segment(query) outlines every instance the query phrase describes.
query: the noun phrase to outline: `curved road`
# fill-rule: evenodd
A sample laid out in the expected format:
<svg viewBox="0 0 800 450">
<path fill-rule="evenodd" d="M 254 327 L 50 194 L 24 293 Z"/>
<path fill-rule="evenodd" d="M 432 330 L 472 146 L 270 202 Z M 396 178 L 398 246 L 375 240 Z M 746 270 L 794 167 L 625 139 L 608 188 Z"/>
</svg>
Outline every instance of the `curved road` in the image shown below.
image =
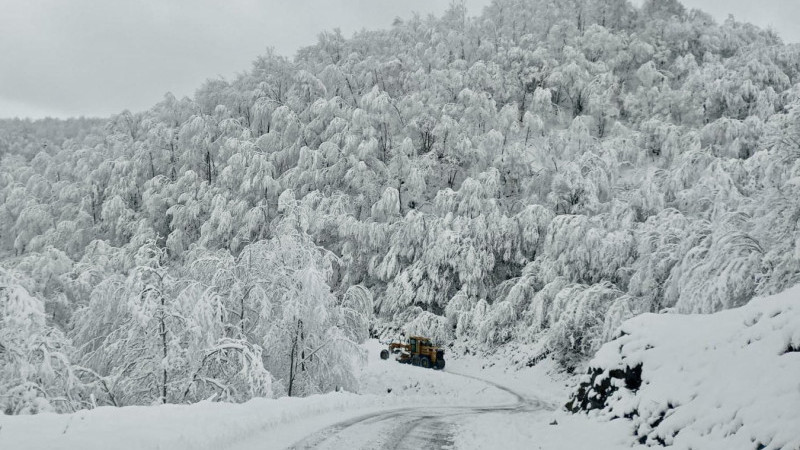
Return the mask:
<svg viewBox="0 0 800 450">
<path fill-rule="evenodd" d="M 454 449 L 452 434 L 457 423 L 462 417 L 494 412 L 520 413 L 548 408 L 547 404 L 535 399 L 529 399 L 503 386 L 479 378 L 456 374 L 457 375 L 476 379 L 511 394 L 516 400 L 514 404 L 461 407 L 416 407 L 393 409 L 365 415 L 341 422 L 323 429 L 294 444 L 290 449 L 423 449 Z"/>
</svg>

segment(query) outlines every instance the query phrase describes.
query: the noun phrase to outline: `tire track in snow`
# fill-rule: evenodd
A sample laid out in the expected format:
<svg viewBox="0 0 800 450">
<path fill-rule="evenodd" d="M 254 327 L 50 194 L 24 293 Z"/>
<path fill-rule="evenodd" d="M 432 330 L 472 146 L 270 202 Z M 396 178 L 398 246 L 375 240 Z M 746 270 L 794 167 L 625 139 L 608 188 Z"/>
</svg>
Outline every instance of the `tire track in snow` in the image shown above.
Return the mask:
<svg viewBox="0 0 800 450">
<path fill-rule="evenodd" d="M 426 448 L 449 449 L 454 447 L 452 431 L 453 423 L 449 423 L 441 417 L 434 415 L 426 415 L 410 422 L 407 426 L 396 430 L 389 442 L 394 445 L 387 447 L 393 450 L 414 449 Z"/>
</svg>

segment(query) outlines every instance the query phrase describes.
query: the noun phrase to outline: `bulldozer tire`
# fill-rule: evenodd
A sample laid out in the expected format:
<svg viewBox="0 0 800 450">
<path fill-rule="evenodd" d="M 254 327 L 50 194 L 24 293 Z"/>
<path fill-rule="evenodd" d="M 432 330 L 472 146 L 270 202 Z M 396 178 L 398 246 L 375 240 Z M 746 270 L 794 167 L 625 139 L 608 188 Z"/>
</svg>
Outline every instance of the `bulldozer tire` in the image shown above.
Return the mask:
<svg viewBox="0 0 800 450">
<path fill-rule="evenodd" d="M 438 359 L 434 367 L 435 369 L 439 370 L 443 370 L 445 366 L 445 360 L 443 359 Z"/>
<path fill-rule="evenodd" d="M 387 349 L 383 349 L 380 353 L 380 358 L 384 360 L 388 359 L 390 355 L 390 353 Z"/>
<path fill-rule="evenodd" d="M 431 362 L 429 358 L 427 357 L 421 357 L 420 359 L 420 363 L 421 367 L 426 368 L 426 369 L 431 367 Z"/>
<path fill-rule="evenodd" d="M 417 355 L 413 355 L 410 361 L 413 366 L 419 366 L 420 364 L 420 357 Z"/>
</svg>

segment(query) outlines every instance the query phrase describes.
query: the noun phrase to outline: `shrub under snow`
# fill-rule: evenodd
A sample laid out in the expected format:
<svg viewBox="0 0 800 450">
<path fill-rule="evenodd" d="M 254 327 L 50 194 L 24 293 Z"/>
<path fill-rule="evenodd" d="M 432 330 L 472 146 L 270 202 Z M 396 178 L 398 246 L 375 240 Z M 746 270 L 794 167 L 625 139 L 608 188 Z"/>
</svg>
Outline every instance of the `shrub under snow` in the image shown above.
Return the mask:
<svg viewBox="0 0 800 450">
<path fill-rule="evenodd" d="M 696 449 L 800 449 L 800 284 L 780 294 L 758 298 L 741 307 L 708 315 L 645 314 L 627 321 L 621 327 L 621 337 L 604 345 L 591 362 L 590 374 L 569 407 L 576 409 L 602 408 L 602 413 L 611 417 L 629 417 L 633 419 L 638 442 Z"/>
</svg>

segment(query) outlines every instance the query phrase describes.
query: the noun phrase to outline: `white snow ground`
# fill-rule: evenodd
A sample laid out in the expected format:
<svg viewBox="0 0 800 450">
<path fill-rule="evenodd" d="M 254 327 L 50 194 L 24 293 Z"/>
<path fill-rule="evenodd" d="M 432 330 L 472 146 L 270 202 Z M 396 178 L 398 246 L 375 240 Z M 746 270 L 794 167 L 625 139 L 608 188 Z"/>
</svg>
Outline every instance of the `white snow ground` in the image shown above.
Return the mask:
<svg viewBox="0 0 800 450">
<path fill-rule="evenodd" d="M 340 437 L 332 435 L 324 444 L 314 443 L 314 448 L 382 448 L 398 437 L 398 427 L 422 418 L 418 433 L 442 433 L 444 445 L 456 448 L 491 448 L 496 446 L 497 436 L 502 436 L 504 449 L 538 448 L 532 443 L 558 443 L 565 434 L 579 437 L 587 432 L 600 432 L 599 440 L 582 442 L 577 438 L 565 446 L 550 444 L 542 448 L 597 449 L 623 448 L 615 443 L 630 435 L 630 428 L 592 422 L 584 416 L 567 417 L 565 413 L 554 413 L 547 409 L 566 398 L 567 387 L 549 378 L 545 366 L 513 373 L 497 367 L 481 369 L 481 360 L 469 357 L 448 361 L 448 367 L 442 372 L 380 360 L 378 355 L 381 345 L 376 341 L 368 341 L 369 363 L 361 372 L 361 394 L 333 393 L 302 398 L 258 399 L 242 404 L 202 403 L 191 405 L 163 405 L 116 408 L 106 407 L 64 415 L 46 414 L 31 416 L 0 416 L 0 449 L 172 449 L 277 449 L 291 446 L 318 432 L 341 422 L 368 417 L 373 419 L 355 425 Z M 481 380 L 459 375 L 455 372 L 485 379 L 511 389 L 512 393 Z M 555 417 L 560 425 L 548 425 Z M 523 402 L 513 393 L 520 393 Z M 443 421 L 435 420 L 441 414 Z"/>
<path fill-rule="evenodd" d="M 379 342 L 368 341 L 369 362 L 362 371 L 360 393 L 333 393 L 302 398 L 258 399 L 242 404 L 202 403 L 194 405 L 162 405 L 146 407 L 104 408 L 64 415 L 0 416 L 0 449 L 233 449 L 237 450 L 293 448 L 432 448 L 467 449 L 571 449 L 616 450 L 637 445 L 633 434 L 664 438 L 676 448 L 713 449 L 800 449 L 800 285 L 777 296 L 756 299 L 744 307 L 709 315 L 642 315 L 623 324 L 626 335 L 604 346 L 591 364 L 608 370 L 642 362 L 644 385 L 635 393 L 620 387 L 605 411 L 571 415 L 560 408 L 574 388 L 575 381 L 554 370 L 551 362 L 545 361 L 532 368 L 513 369 L 500 361 L 509 361 L 507 354 L 486 358 L 471 356 L 449 359 L 444 373 L 378 359 Z M 610 419 L 635 410 L 634 420 Z"/>
<path fill-rule="evenodd" d="M 777 295 L 754 299 L 744 306 L 708 315 L 645 314 L 625 322 L 621 328 L 625 335 L 603 346 L 589 365 L 609 371 L 642 364 L 642 387 L 635 392 L 622 388 L 610 397 L 605 413 L 606 417 L 633 414 L 638 434 L 650 444 L 660 440 L 676 449 L 728 450 L 728 449 L 800 450 L 800 284 Z"/>
<path fill-rule="evenodd" d="M 553 361 L 546 360 L 533 367 L 511 368 L 500 363 L 507 360 L 508 355 L 501 355 L 487 362 L 475 356 L 462 357 L 449 364 L 449 370 L 486 379 L 507 387 L 529 399 L 537 398 L 549 407 L 542 409 L 513 413 L 495 412 L 471 416 L 459 424 L 455 432 L 455 449 L 486 449 L 501 448 L 505 450 L 527 449 L 578 450 L 607 450 L 628 449 L 633 444 L 631 423 L 627 421 L 618 420 L 610 421 L 601 417 L 592 417 L 582 414 L 571 414 L 561 408 L 575 387 L 574 379 L 557 371 Z"/>
<path fill-rule="evenodd" d="M 302 398 L 258 399 L 243 404 L 205 403 L 186 405 L 135 406 L 120 408 L 104 407 L 65 415 L 43 414 L 32 416 L 0 416 L 0 449 L 134 449 L 157 448 L 181 449 L 224 448 L 280 448 L 288 446 L 314 431 L 343 420 L 361 415 L 398 408 L 432 405 L 500 405 L 514 403 L 513 395 L 479 381 L 441 372 L 403 365 L 390 360 L 384 361 L 377 356 L 380 346 L 376 341 L 369 341 L 370 361 L 361 374 L 361 395 L 350 393 L 333 393 Z"/>
</svg>

